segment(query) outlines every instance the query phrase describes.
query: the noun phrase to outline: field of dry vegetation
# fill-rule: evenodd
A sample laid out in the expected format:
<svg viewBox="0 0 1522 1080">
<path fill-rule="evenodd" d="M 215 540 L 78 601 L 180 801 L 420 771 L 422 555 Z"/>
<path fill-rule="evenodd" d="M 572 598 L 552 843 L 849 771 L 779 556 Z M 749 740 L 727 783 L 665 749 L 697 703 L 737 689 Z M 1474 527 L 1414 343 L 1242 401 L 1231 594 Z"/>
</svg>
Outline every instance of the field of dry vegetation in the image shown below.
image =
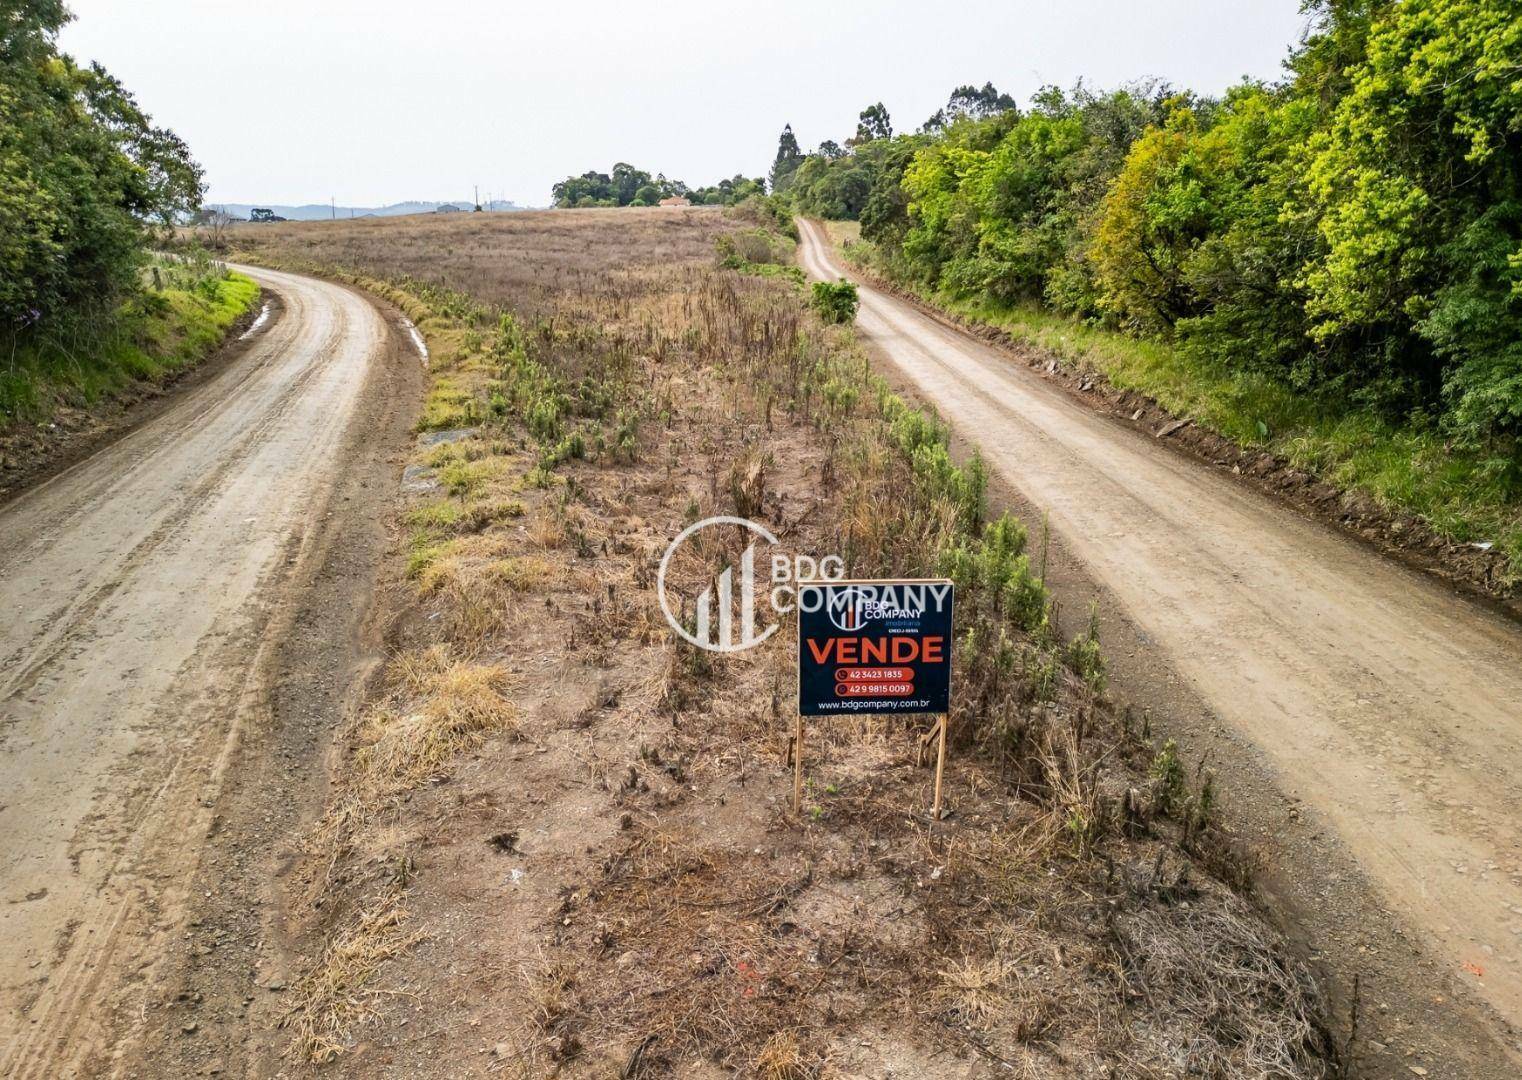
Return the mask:
<svg viewBox="0 0 1522 1080">
<path fill-rule="evenodd" d="M 304 893 L 288 901 L 308 968 L 291 990 L 289 1067 L 361 1076 L 660 1077 L 1320 1077 L 1338 1074 L 1310 979 L 1239 893 L 1251 870 L 1212 816 L 1211 779 L 1108 700 L 1098 630 L 1082 615 L 1059 616 L 1041 581 L 1042 548 L 1017 521 L 988 513 L 979 465 L 952 461 L 939 423 L 899 402 L 871 372 L 848 329 L 820 326 L 788 277 L 724 270 L 714 256 L 720 236 L 785 253 L 788 244 L 723 211 L 618 210 L 456 216 L 243 228 L 233 237 L 244 259 L 349 278 L 393 300 L 422 328 L 432 351 L 432 384 L 398 529 L 413 598 L 398 617 L 388 672 L 337 748 L 330 811 L 312 838 Z M 958 581 L 958 679 L 947 784 L 953 816 L 928 820 L 930 772 L 915 766 L 915 726 L 877 717 L 834 720 L 812 726 L 804 814 L 792 815 L 786 749 L 794 691 L 792 628 L 756 651 L 721 657 L 679 643 L 664 624 L 653 585 L 664 548 L 687 523 L 720 512 L 761 519 L 796 553 L 842 553 L 852 576 L 948 574 Z M 692 582 L 708 578 L 739 552 L 712 544 L 677 570 Z"/>
</svg>

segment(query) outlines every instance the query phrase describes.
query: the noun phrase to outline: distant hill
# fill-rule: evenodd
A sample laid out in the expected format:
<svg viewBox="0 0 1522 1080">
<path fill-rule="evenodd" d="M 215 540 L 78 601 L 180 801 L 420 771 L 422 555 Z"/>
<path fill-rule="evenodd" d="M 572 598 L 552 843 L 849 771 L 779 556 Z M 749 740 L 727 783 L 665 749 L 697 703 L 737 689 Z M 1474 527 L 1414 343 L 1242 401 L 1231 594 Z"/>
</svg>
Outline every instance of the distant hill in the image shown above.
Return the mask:
<svg viewBox="0 0 1522 1080">
<path fill-rule="evenodd" d="M 297 221 L 326 220 L 333 216 L 343 218 L 367 216 L 380 216 L 384 217 L 435 212 L 440 206 L 453 206 L 462 211 L 469 211 L 472 203 L 468 199 L 449 201 L 407 201 L 380 207 L 360 207 L 340 206 L 335 208 L 327 204 L 309 204 L 297 206 L 273 204 L 209 203 L 207 208 L 221 210 L 235 219 L 246 220 L 254 206 L 269 208 L 278 216 Z M 488 204 L 483 202 L 483 208 L 492 211 L 511 211 L 527 209 L 509 201 L 496 200 Z"/>
</svg>

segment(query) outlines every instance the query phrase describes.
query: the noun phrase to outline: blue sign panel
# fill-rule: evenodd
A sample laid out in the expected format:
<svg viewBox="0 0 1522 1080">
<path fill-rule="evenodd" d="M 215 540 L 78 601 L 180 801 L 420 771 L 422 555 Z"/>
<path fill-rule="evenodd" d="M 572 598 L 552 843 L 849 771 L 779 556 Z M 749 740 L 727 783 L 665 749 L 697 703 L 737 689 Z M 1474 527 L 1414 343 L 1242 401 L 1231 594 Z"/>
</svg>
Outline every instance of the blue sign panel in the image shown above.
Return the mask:
<svg viewBox="0 0 1522 1080">
<path fill-rule="evenodd" d="M 837 581 L 799 584 L 798 591 L 799 635 L 799 714 L 805 716 L 871 713 L 935 714 L 949 711 L 951 675 L 953 584 L 945 580 L 903 580 L 899 581 Z"/>
</svg>

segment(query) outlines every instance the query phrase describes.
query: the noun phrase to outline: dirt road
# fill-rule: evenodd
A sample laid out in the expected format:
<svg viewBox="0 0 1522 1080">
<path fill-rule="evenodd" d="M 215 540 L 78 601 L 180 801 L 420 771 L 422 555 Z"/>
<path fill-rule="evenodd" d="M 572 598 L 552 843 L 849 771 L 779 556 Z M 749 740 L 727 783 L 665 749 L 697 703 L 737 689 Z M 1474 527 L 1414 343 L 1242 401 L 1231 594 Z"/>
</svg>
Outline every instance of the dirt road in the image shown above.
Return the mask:
<svg viewBox="0 0 1522 1080">
<path fill-rule="evenodd" d="M 310 565 L 353 517 L 378 517 L 347 486 L 364 443 L 394 433 L 377 420 L 376 400 L 409 381 L 392 372 L 402 354 L 381 311 L 351 290 L 301 277 L 240 267 L 283 301 L 283 315 L 233 347 L 219 372 L 126 436 L 0 509 L 0 837 L 0 1076 L 15 1079 L 69 1075 L 123 1049 L 122 1016 L 142 1011 L 166 949 L 180 938 L 199 861 L 249 731 L 267 721 L 274 658 L 312 573 Z"/>
<path fill-rule="evenodd" d="M 1256 744 L 1282 789 L 1299 797 L 1350 850 L 1384 901 L 1451 975 L 1494 1009 L 1497 1041 L 1522 1062 L 1516 1026 L 1522 1022 L 1522 705 L 1522 632 L 1516 625 L 1196 462 L 1168 452 L 1153 437 L 1116 425 L 991 346 L 942 324 L 896 298 L 863 286 L 857 331 L 985 455 L 991 469 L 1051 517 L 1052 529 L 1219 718 Z M 819 226 L 801 222 L 803 264 L 812 277 L 832 279 L 844 273 Z M 1442 982 L 1409 992 L 1442 1001 Z"/>
</svg>

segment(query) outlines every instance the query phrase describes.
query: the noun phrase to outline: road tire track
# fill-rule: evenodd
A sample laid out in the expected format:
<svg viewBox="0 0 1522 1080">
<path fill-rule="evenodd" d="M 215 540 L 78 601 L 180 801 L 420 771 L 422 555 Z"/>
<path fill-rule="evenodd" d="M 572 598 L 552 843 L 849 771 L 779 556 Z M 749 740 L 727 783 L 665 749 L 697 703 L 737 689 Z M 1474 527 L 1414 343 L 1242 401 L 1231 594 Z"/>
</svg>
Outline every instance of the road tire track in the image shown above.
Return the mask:
<svg viewBox="0 0 1522 1080">
<path fill-rule="evenodd" d="M 422 375 L 394 371 L 398 363 L 418 366 L 375 305 L 351 289 L 294 275 L 240 267 L 283 300 L 283 314 L 243 345 L 228 367 L 128 434 L 0 508 L 0 660 L 0 775 L 6 780 L 0 821 L 0 1076 L 18 1080 L 107 1072 L 136 1039 L 164 959 L 193 904 L 189 894 L 230 772 L 248 733 L 268 726 L 272 687 L 301 597 L 345 531 L 375 532 L 389 490 L 356 501 L 352 471 L 363 453 L 373 471 L 377 440 L 396 437 L 406 424 L 375 425 L 377 401 L 416 396 Z M 350 568 L 365 597 L 373 579 L 373 561 Z"/>
</svg>

